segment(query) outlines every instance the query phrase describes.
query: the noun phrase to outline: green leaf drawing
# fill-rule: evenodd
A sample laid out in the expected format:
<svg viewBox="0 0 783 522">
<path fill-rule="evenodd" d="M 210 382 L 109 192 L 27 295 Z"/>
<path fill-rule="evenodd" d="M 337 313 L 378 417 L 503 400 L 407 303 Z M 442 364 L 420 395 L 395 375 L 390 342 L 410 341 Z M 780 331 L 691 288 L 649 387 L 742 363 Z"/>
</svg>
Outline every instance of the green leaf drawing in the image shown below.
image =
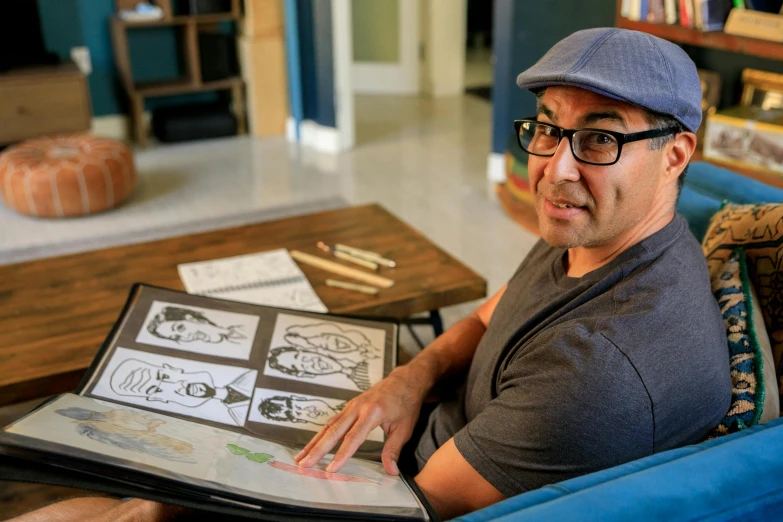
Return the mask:
<svg viewBox="0 0 783 522">
<path fill-rule="evenodd" d="M 238 455 L 245 455 L 249 453 L 249 450 L 246 449 L 235 445 L 233 444 L 229 444 L 225 447 L 233 454 Z"/>
<path fill-rule="evenodd" d="M 254 453 L 245 455 L 248 460 L 259 463 L 265 463 L 274 460 L 274 456 L 270 454 L 262 453 Z"/>
<path fill-rule="evenodd" d="M 238 446 L 233 444 L 229 444 L 225 447 L 233 454 L 241 456 L 245 456 L 248 460 L 259 463 L 264 463 L 272 461 L 275 459 L 273 455 L 265 453 L 252 453 L 247 449 Z"/>
</svg>

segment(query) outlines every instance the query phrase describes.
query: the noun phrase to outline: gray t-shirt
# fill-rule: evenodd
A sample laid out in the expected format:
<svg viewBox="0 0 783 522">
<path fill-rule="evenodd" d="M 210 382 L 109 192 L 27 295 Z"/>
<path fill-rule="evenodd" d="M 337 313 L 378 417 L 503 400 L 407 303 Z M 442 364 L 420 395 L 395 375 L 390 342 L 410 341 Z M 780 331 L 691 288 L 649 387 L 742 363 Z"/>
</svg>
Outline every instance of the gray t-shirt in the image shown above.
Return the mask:
<svg viewBox="0 0 783 522">
<path fill-rule="evenodd" d="M 728 411 L 731 393 L 727 341 L 719 308 L 711 292 L 705 258 L 683 217 L 678 214 L 665 228 L 632 247 L 610 263 L 580 278 L 567 277 L 563 266 L 565 251 L 539 241 L 513 276 L 476 351 L 466 379 L 456 398 L 441 403 L 433 412 L 415 453 L 420 470 L 437 448 L 453 436 L 457 448 L 470 465 L 504 495 L 509 496 L 704 439 Z"/>
</svg>

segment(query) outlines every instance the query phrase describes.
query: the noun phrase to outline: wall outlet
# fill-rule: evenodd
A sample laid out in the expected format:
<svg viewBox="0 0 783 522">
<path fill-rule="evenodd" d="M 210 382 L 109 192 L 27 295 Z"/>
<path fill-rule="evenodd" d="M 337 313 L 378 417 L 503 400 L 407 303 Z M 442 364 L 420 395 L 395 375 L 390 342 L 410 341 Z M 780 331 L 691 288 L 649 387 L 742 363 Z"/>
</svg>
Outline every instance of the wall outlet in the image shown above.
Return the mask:
<svg viewBox="0 0 783 522">
<path fill-rule="evenodd" d="M 70 56 L 84 75 L 90 75 L 92 72 L 92 66 L 89 48 L 85 47 L 75 47 L 71 49 Z"/>
</svg>

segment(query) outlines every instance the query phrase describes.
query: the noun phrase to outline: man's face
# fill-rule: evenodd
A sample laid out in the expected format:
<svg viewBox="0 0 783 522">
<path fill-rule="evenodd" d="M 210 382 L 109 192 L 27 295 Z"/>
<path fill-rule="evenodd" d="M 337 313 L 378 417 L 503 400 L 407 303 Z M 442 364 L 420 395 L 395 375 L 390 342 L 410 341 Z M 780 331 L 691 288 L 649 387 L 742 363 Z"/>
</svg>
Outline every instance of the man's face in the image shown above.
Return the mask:
<svg viewBox="0 0 783 522">
<path fill-rule="evenodd" d="M 618 163 L 608 166 L 590 165 L 577 161 L 572 154 L 569 140 L 564 137 L 553 157 L 530 156 L 528 165 L 531 190 L 534 196 L 541 235 L 550 245 L 563 248 L 611 246 L 630 233 L 661 204 L 663 151 L 649 151 L 649 139 L 624 144 Z M 626 133 L 638 132 L 650 129 L 640 108 L 574 87 L 554 86 L 546 89 L 537 120 L 567 129 L 596 128 Z"/>
<path fill-rule="evenodd" d="M 210 343 L 219 343 L 226 337 L 228 333 L 227 329 L 192 319 L 187 320 L 164 321 L 157 326 L 154 330 L 162 337 L 183 342 L 189 342 L 198 341 Z"/>
<path fill-rule="evenodd" d="M 293 368 L 298 371 L 308 373 L 314 375 L 323 375 L 341 372 L 343 368 L 340 363 L 328 357 L 316 353 L 296 350 L 283 352 L 277 356 L 277 361 L 281 366 Z"/>
</svg>

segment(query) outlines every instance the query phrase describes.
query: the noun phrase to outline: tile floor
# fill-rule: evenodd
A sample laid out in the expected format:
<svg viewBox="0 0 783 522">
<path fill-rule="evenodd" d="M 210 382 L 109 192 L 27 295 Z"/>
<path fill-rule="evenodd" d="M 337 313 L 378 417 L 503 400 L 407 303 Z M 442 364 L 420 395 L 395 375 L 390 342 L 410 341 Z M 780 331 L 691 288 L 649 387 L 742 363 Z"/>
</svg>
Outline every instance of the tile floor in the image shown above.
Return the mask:
<svg viewBox="0 0 783 522">
<path fill-rule="evenodd" d="M 490 140 L 490 104 L 471 95 L 440 99 L 362 96 L 356 98 L 357 144 L 355 150 L 336 156 L 302 150 L 280 138 L 262 139 L 242 137 L 157 147 L 136 153 L 140 183 L 131 201 L 113 212 L 71 220 L 42 220 L 19 217 L 0 205 L 0 262 L 12 262 L 9 252 L 14 250 L 41 257 L 130 241 L 136 233 L 162 231 L 172 236 L 178 230 L 239 215 L 294 205 L 304 208 L 341 200 L 351 204 L 379 202 L 489 280 L 489 292 L 494 292 L 504 283 L 537 239 L 505 215 L 486 180 L 486 163 Z M 475 303 L 444 311 L 444 318 L 448 325 L 474 307 Z"/>
</svg>

